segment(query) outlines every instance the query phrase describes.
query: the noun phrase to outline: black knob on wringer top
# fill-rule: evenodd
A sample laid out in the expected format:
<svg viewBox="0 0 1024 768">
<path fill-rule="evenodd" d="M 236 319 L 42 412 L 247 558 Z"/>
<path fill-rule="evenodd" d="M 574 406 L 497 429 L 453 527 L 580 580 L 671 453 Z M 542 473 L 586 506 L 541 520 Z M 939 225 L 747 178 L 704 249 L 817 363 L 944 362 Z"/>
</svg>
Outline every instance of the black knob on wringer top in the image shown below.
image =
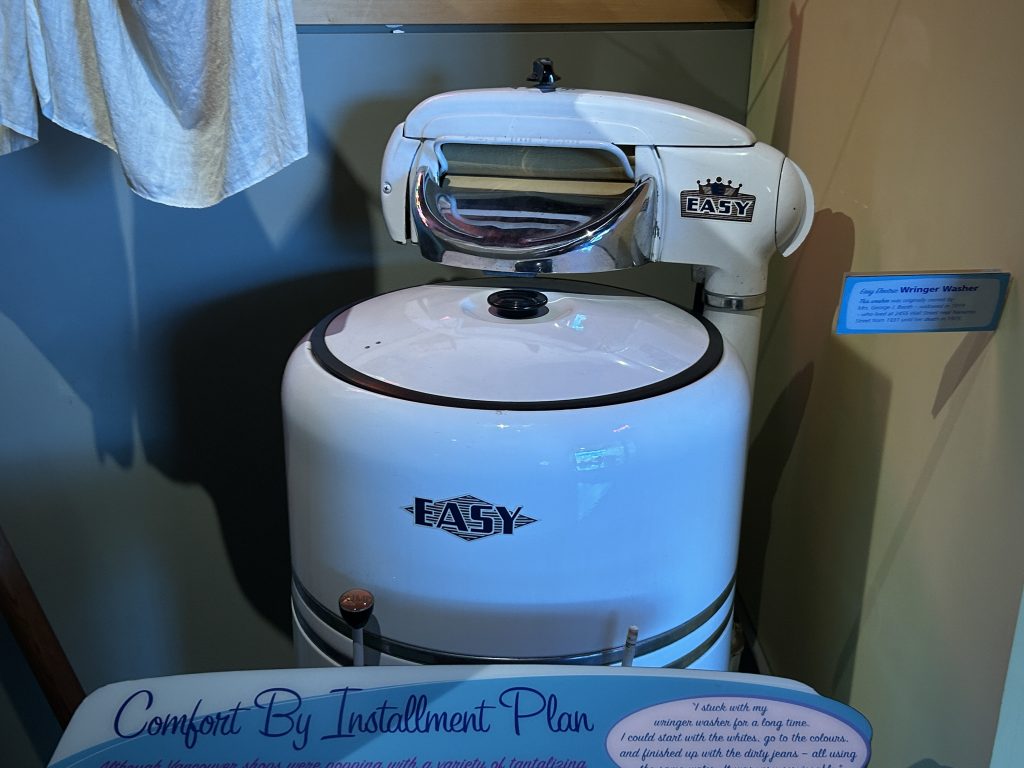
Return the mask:
<svg viewBox="0 0 1024 768">
<path fill-rule="evenodd" d="M 339 611 L 342 618 L 352 629 L 353 654 L 353 666 L 363 666 L 364 662 L 363 629 L 371 619 L 374 603 L 373 594 L 366 589 L 356 588 L 347 591 L 340 596 L 338 601 Z"/>
<path fill-rule="evenodd" d="M 532 73 L 526 80 L 537 83 L 536 87 L 543 92 L 555 91 L 555 82 L 561 79 L 554 71 L 552 59 L 547 58 L 539 58 L 534 60 Z"/>
</svg>

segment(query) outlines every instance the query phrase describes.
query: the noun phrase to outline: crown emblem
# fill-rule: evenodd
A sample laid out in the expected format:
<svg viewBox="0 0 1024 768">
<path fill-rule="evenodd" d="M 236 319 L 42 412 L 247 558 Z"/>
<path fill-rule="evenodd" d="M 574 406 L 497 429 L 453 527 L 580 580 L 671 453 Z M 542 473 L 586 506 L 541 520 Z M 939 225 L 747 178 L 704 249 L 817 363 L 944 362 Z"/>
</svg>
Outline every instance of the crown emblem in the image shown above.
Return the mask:
<svg viewBox="0 0 1024 768">
<path fill-rule="evenodd" d="M 735 187 L 732 186 L 732 180 L 723 183 L 722 177 L 717 177 L 713 182 L 709 177 L 704 183 L 697 179 L 697 184 L 701 194 L 706 195 L 712 195 L 730 197 L 736 197 L 743 185 L 741 184 Z"/>
<path fill-rule="evenodd" d="M 714 180 L 707 178 L 704 182 L 698 179 L 696 183 L 698 188 L 693 190 L 682 190 L 680 194 L 680 213 L 682 217 L 712 220 L 751 222 L 756 201 L 756 196 L 741 192 L 742 184 L 734 186 L 732 180 L 723 181 L 722 177 L 718 176 Z"/>
</svg>

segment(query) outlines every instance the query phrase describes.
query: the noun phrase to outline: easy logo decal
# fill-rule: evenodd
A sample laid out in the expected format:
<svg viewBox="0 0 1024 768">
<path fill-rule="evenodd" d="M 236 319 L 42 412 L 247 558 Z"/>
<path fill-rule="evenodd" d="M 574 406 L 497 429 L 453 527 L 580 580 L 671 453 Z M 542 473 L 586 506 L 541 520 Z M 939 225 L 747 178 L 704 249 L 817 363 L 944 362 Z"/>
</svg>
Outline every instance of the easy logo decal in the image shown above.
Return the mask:
<svg viewBox="0 0 1024 768">
<path fill-rule="evenodd" d="M 511 507 L 492 504 L 471 495 L 466 495 L 455 498 L 438 500 L 416 497 L 412 506 L 407 506 L 403 509 L 412 514 L 416 525 L 441 529 L 467 542 L 495 535 L 512 535 L 516 530 L 538 520 L 522 513 L 522 506 Z"/>
<path fill-rule="evenodd" d="M 704 182 L 697 181 L 698 190 L 685 190 L 680 193 L 681 217 L 748 222 L 752 220 L 756 199 L 754 195 L 740 193 L 742 184 L 732 187 L 732 180 L 723 182 L 722 177 L 718 177 L 713 181 L 709 178 Z"/>
</svg>

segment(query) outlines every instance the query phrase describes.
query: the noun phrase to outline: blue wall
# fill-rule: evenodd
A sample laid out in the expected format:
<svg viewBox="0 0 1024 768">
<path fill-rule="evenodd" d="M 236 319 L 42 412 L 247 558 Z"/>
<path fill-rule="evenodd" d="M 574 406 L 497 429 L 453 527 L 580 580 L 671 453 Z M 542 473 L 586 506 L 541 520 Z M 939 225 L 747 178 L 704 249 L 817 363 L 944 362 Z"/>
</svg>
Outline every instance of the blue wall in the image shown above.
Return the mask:
<svg viewBox="0 0 1024 768">
<path fill-rule="evenodd" d="M 694 104 L 743 121 L 750 61 L 751 29 L 688 29 L 650 31 L 351 33 L 311 28 L 299 37 L 310 135 L 310 156 L 253 188 L 206 210 L 174 210 L 135 197 L 126 189 L 112 152 L 47 124 L 38 146 L 0 158 L 0 519 L 87 691 L 117 679 L 207 670 L 290 665 L 289 573 L 279 383 L 286 357 L 301 335 L 332 308 L 379 291 L 438 277 L 438 268 L 387 239 L 377 202 L 379 160 L 391 130 L 417 101 L 441 90 L 521 84 L 535 56 L 553 56 L 566 86 L 628 91 Z M 0 626 L 0 727 L 13 765 L 44 764 L 59 733 L 13 648 L 6 626 Z M 653 266 L 619 279 L 677 299 L 686 282 L 685 270 Z"/>
</svg>

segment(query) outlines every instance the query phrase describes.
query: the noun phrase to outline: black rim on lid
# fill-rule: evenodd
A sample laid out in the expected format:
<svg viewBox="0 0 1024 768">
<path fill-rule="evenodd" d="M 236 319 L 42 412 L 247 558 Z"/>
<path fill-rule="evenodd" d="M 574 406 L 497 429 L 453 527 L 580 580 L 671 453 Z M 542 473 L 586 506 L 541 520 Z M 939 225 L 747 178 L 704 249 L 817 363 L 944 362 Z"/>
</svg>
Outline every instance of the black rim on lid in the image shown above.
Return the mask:
<svg viewBox="0 0 1024 768">
<path fill-rule="evenodd" d="M 562 400 L 518 401 L 477 400 L 445 396 L 406 388 L 382 381 L 359 371 L 343 362 L 332 353 L 327 343 L 327 331 L 333 320 L 363 301 L 358 301 L 340 308 L 323 319 L 310 334 L 312 356 L 329 373 L 351 385 L 386 396 L 418 403 L 480 410 L 538 411 L 575 409 L 606 406 L 636 401 L 668 393 L 698 381 L 717 367 L 723 355 L 724 347 L 720 331 L 702 316 L 693 314 L 684 308 L 673 304 L 702 324 L 708 334 L 708 345 L 702 356 L 688 368 L 657 382 L 640 387 L 607 394 Z M 439 284 L 472 287 L 492 287 L 496 289 L 565 292 L 594 295 L 623 296 L 649 298 L 637 292 L 595 284 L 563 279 L 548 280 L 532 278 L 489 278 L 451 281 Z"/>
</svg>

